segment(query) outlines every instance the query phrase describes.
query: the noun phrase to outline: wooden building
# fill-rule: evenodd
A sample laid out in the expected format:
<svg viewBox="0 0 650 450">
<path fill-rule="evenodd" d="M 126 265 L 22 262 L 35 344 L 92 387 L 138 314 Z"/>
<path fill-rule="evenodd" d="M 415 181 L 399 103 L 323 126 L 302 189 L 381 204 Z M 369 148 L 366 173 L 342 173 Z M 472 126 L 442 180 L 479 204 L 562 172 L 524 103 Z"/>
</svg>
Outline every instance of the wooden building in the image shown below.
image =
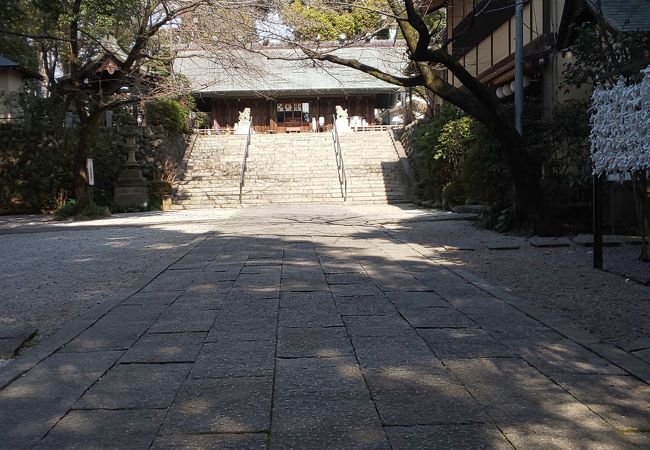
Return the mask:
<svg viewBox="0 0 650 450">
<path fill-rule="evenodd" d="M 448 0 L 435 5 L 439 8 L 446 8 L 447 16 L 447 40 L 453 54 L 472 75 L 493 88 L 503 101 L 510 101 L 513 97 L 511 86 L 514 76 L 515 32 L 515 0 Z M 524 6 L 524 51 L 525 95 L 537 97 L 543 103 L 545 113 L 550 114 L 557 103 L 567 99 L 565 89 L 561 89 L 562 75 L 565 65 L 564 55 L 556 48 L 556 39 L 565 6 L 565 0 L 526 0 Z M 449 80 L 454 86 L 461 87 L 460 81 L 449 73 Z M 569 93 L 569 96 L 579 94 Z"/>
<path fill-rule="evenodd" d="M 199 109 L 209 114 L 209 124 L 222 128 L 231 127 L 238 121 L 239 112 L 250 107 L 254 131 L 259 132 L 303 132 L 330 129 L 337 104 L 346 109 L 353 123 L 372 125 L 376 123 L 375 111 L 391 108 L 395 103 L 399 87 L 382 81 L 356 70 L 328 63 L 317 62 L 307 59 L 297 50 L 285 47 L 269 45 L 261 45 L 250 52 L 230 52 L 221 56 L 209 55 L 204 52 L 182 51 L 174 63 L 174 70 L 188 79 Z M 360 46 L 337 49 L 331 48 L 339 57 L 352 58 L 400 76 L 405 65 L 404 47 L 398 43 L 379 41 Z M 326 43 L 319 50 L 327 49 Z"/>
<path fill-rule="evenodd" d="M 563 73 L 567 62 L 571 62 L 572 55 L 562 51 L 568 44 L 572 24 L 586 20 L 586 15 L 601 16 L 609 28 L 614 32 L 648 30 L 650 3 L 645 0 L 525 0 L 523 19 L 524 37 L 523 50 L 526 96 L 536 97 L 543 104 L 545 115 L 549 118 L 555 105 L 571 98 L 579 98 L 590 94 L 587 89 L 567 89 L 563 82 Z M 513 92 L 510 85 L 514 78 L 515 28 L 515 0 L 431 0 L 427 5 L 427 13 L 446 7 L 447 19 L 447 41 L 452 53 L 472 75 L 493 88 L 503 101 L 511 101 Z M 451 74 L 447 74 L 449 80 L 455 87 L 461 87 L 461 82 Z"/>
<path fill-rule="evenodd" d="M 19 121 L 23 119 L 23 111 L 18 100 L 20 95 L 24 92 L 26 79 L 40 79 L 39 75 L 23 67 L 17 63 L 1 55 L 0 56 L 0 123 Z"/>
</svg>

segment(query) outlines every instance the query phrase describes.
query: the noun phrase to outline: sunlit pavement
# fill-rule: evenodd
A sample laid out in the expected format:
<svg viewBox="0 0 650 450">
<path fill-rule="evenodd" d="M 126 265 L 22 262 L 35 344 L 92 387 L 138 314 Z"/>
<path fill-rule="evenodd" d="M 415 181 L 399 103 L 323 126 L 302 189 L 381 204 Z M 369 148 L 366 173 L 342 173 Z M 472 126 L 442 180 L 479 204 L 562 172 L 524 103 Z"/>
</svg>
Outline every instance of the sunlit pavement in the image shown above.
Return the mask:
<svg viewBox="0 0 650 450">
<path fill-rule="evenodd" d="M 449 215 L 412 209 L 333 207 L 273 207 L 244 209 L 220 218 L 215 232 L 202 239 L 128 298 L 117 298 L 84 315 L 0 371 L 0 448 L 395 448 L 648 448 L 650 442 L 650 375 L 647 365 L 550 314 L 516 308 L 508 295 L 456 267 L 441 264 L 424 246 L 398 240 L 381 226 L 383 219 L 446 220 Z"/>
<path fill-rule="evenodd" d="M 67 220 L 61 221 L 55 220 L 53 216 L 37 215 L 0 216 L 0 233 L 18 232 L 23 233 L 36 231 L 40 232 L 49 230 L 56 231 L 69 229 L 119 227 L 158 225 L 214 221 L 227 218 L 236 213 L 238 209 L 212 209 L 208 210 L 184 210 L 163 212 L 159 211 L 115 214 L 106 218 L 89 221 L 81 221 Z"/>
</svg>

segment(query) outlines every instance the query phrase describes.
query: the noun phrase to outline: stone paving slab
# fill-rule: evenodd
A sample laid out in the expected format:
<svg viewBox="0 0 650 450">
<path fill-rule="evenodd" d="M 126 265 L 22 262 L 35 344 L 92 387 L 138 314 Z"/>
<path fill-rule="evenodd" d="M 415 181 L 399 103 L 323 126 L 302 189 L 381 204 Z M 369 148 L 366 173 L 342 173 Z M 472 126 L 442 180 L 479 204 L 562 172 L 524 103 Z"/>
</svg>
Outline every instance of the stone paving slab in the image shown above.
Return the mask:
<svg viewBox="0 0 650 450">
<path fill-rule="evenodd" d="M 330 292 L 320 292 L 324 295 L 320 298 L 310 298 L 311 295 L 317 293 L 312 292 L 305 298 L 297 296 L 295 292 L 289 292 L 290 297 L 284 296 L 280 299 L 279 322 L 279 327 L 295 327 L 299 328 L 318 327 L 330 327 L 343 326 L 343 323 Z"/>
<path fill-rule="evenodd" d="M 206 332 L 210 331 L 218 313 L 217 311 L 207 310 L 199 310 L 189 307 L 183 306 L 181 307 L 172 307 L 165 311 L 151 327 L 148 332 L 155 333 L 178 333 L 201 332 Z"/>
<path fill-rule="evenodd" d="M 310 392 L 323 397 L 343 398 L 347 396 L 354 397 L 369 397 L 368 390 L 364 382 L 361 371 L 354 357 L 344 357 L 279 359 L 276 362 L 276 391 L 294 395 Z"/>
<path fill-rule="evenodd" d="M 75 405 L 74 409 L 161 409 L 168 408 L 174 399 L 178 389 L 186 378 L 191 368 L 191 364 L 120 364 L 113 368 L 85 393 Z"/>
<path fill-rule="evenodd" d="M 560 385 L 579 400 L 583 402 L 592 410 L 601 416 L 604 420 L 617 429 L 623 431 L 641 431 L 648 432 L 650 428 L 650 386 L 630 376 L 601 375 L 587 374 L 569 374 L 553 377 Z"/>
<path fill-rule="evenodd" d="M 625 350 L 629 352 L 633 352 L 643 350 L 650 349 L 650 337 L 645 337 L 643 338 L 637 339 L 631 342 L 624 342 L 619 346 Z"/>
<path fill-rule="evenodd" d="M 193 362 L 195 361 L 204 342 L 207 333 L 203 332 L 196 333 L 145 334 L 128 350 L 120 360 L 121 363 L 154 363 L 159 364 Z"/>
<path fill-rule="evenodd" d="M 443 360 L 452 359 L 475 358 L 514 357 L 515 353 L 510 349 L 500 342 L 492 337 L 484 330 L 477 328 L 447 329 L 443 328 L 441 329 L 422 329 L 418 330 L 418 334 L 425 340 L 437 357 Z"/>
<path fill-rule="evenodd" d="M 142 292 L 174 291 L 184 291 L 194 280 L 198 275 L 197 271 L 190 269 L 186 269 L 184 270 L 169 270 L 162 273 L 143 288 Z"/>
<path fill-rule="evenodd" d="M 199 275 L 185 291 L 186 294 L 200 296 L 205 296 L 210 297 L 216 294 L 222 293 L 226 293 L 233 287 L 233 281 L 229 280 L 224 281 L 216 279 L 217 277 L 211 273 L 203 273 Z"/>
<path fill-rule="evenodd" d="M 518 355 L 542 372 L 551 376 L 563 373 L 625 375 L 624 371 L 618 367 L 570 340 L 565 340 L 560 342 L 542 343 L 527 341 L 509 343 L 509 347 Z"/>
<path fill-rule="evenodd" d="M 624 243 L 624 239 L 614 236 L 605 235 L 603 238 L 603 246 L 607 247 L 618 246 L 622 245 Z M 593 246 L 593 235 L 579 235 L 573 238 L 573 240 L 577 245 L 586 246 L 588 247 Z"/>
<path fill-rule="evenodd" d="M 631 343 L 627 350 L 604 344 L 588 332 L 524 303 L 457 267 L 444 265 L 432 250 L 418 244 L 399 242 L 399 233 L 387 234 L 378 223 L 340 207 L 319 209 L 317 213 L 285 213 L 283 209 L 244 209 L 226 222 L 214 224 L 219 230 L 179 255 L 123 298 L 116 298 L 83 316 L 51 345 L 36 346 L 8 366 L 25 367 L 25 376 L 8 375 L 0 392 L 0 448 L 395 448 L 621 448 L 649 446 L 648 366 L 628 351 L 646 351 L 645 342 Z"/>
<path fill-rule="evenodd" d="M 389 448 L 378 417 L 362 375 L 353 357 L 334 357 L 332 358 L 306 358 L 279 360 L 276 379 L 273 415 L 273 447 L 282 448 L 300 447 L 365 448 Z"/>
<path fill-rule="evenodd" d="M 103 318 L 96 322 L 83 332 L 63 346 L 61 352 L 93 352 L 115 350 L 128 350 L 138 338 L 148 329 L 151 324 L 149 321 L 145 322 L 140 321 L 134 322 L 123 322 L 118 320 Z"/>
<path fill-rule="evenodd" d="M 409 307 L 448 307 L 449 303 L 433 292 L 415 292 L 395 291 L 393 292 L 387 292 L 386 295 L 398 309 Z"/>
<path fill-rule="evenodd" d="M 86 410 L 82 411 L 72 411 L 57 424 L 46 437 L 36 448 L 41 449 L 80 449 L 89 448 L 98 449 L 121 448 L 148 448 L 153 441 L 165 415 L 165 410 Z"/>
<path fill-rule="evenodd" d="M 396 316 L 346 316 L 343 319 L 348 332 L 351 336 L 403 336 L 414 335 L 415 332 L 403 318 Z"/>
<path fill-rule="evenodd" d="M 90 354 L 57 354 L 50 357 L 4 389 L 0 393 L 0 448 L 14 449 L 29 448 L 38 442 L 67 412 L 84 392 L 113 365 L 120 356 L 120 352 L 97 352 Z"/>
<path fill-rule="evenodd" d="M 330 289 L 335 296 L 340 297 L 347 297 L 370 296 L 381 296 L 382 292 L 377 286 L 371 283 L 364 284 L 349 284 L 331 285 Z"/>
<path fill-rule="evenodd" d="M 223 316 L 219 316 L 207 337 L 205 342 L 233 341 L 232 342 L 267 340 L 265 341 L 275 341 L 277 332 L 277 319 L 273 317 L 251 317 L 247 318 Z"/>
<path fill-rule="evenodd" d="M 489 413 L 490 417 L 500 425 L 511 426 L 528 423 L 550 424 L 568 422 L 577 428 L 605 432 L 612 429 L 603 419 L 595 414 L 584 404 L 576 400 L 573 396 L 522 360 L 516 359 L 481 359 L 458 361 L 445 361 L 451 371 Z"/>
<path fill-rule="evenodd" d="M 472 320 L 455 309 L 450 307 L 438 307 L 432 308 L 417 306 L 402 306 L 399 308 L 400 312 L 413 328 L 468 328 L 477 326 Z"/>
<path fill-rule="evenodd" d="M 433 450 L 459 450 L 488 448 L 496 450 L 510 450 L 514 448 L 503 435 L 495 425 L 477 423 L 475 424 L 453 424 L 431 425 L 401 426 L 393 426 L 386 429 L 393 450 L 417 450 L 425 448 Z"/>
<path fill-rule="evenodd" d="M 398 368 L 364 370 L 364 375 L 372 393 L 373 399 L 383 423 L 390 426 L 399 425 L 403 426 L 412 425 L 441 424 L 476 422 L 483 422 L 489 419 L 465 388 L 448 374 L 430 373 L 425 367 L 418 370 L 411 368 L 402 369 Z"/>
<path fill-rule="evenodd" d="M 398 313 L 393 304 L 382 294 L 379 295 L 345 296 L 334 296 L 337 309 L 341 316 L 381 315 L 397 315 Z"/>
<path fill-rule="evenodd" d="M 173 305 L 176 307 L 185 307 L 200 310 L 219 310 L 224 306 L 226 293 L 216 293 L 216 292 L 210 295 L 198 295 L 195 293 L 184 293 L 174 301 Z"/>
<path fill-rule="evenodd" d="M 615 449 L 628 450 L 640 448 L 624 442 L 627 437 L 600 430 L 577 429 L 569 426 L 564 423 L 559 422 L 553 424 L 535 425 L 507 426 L 502 429 L 508 440 L 517 448 L 540 450 L 545 450 L 550 448 L 563 449 L 574 449 L 578 448 L 600 450 L 610 450 Z"/>
<path fill-rule="evenodd" d="M 219 378 L 272 376 L 274 371 L 275 341 L 242 341 L 238 342 L 228 341 L 219 341 L 215 343 L 206 343 L 201 350 L 192 370 L 191 378 Z"/>
<path fill-rule="evenodd" d="M 168 270 L 193 270 L 202 271 L 211 262 L 203 260 L 194 260 L 190 258 L 186 259 L 182 259 L 169 266 Z"/>
<path fill-rule="evenodd" d="M 264 433 L 255 433 L 227 434 L 223 433 L 221 434 L 171 435 L 166 435 L 157 437 L 151 448 L 155 450 L 175 450 L 179 449 L 214 450 L 237 450 L 241 449 L 254 450 L 254 449 L 263 450 L 267 449 L 268 434 Z"/>
<path fill-rule="evenodd" d="M 345 356 L 354 354 L 353 349 L 344 327 L 310 328 L 286 328 L 280 327 L 278 334 L 278 341 L 277 356 L 281 358 L 296 358 L 313 357 L 324 358 Z"/>
<path fill-rule="evenodd" d="M 521 247 L 522 243 L 518 240 L 511 241 L 495 241 L 486 243 L 487 250 L 502 251 L 513 250 L 517 250 Z"/>
<path fill-rule="evenodd" d="M 369 398 L 314 398 L 307 394 L 293 397 L 278 397 L 274 403 L 274 417 L 271 448 L 275 449 L 298 448 L 374 449 L 391 449 L 376 412 Z"/>
<path fill-rule="evenodd" d="M 326 273 L 326 280 L 329 285 L 348 284 L 367 284 L 373 282 L 366 274 L 360 273 Z"/>
<path fill-rule="evenodd" d="M 258 299 L 251 298 L 247 299 L 240 299 L 235 302 L 226 302 L 220 310 L 219 317 L 223 317 L 225 321 L 226 316 L 232 320 L 239 318 L 251 318 L 255 317 L 262 318 L 277 318 L 279 310 L 279 300 L 276 298 L 264 298 Z"/>
<path fill-rule="evenodd" d="M 187 434 L 218 433 L 242 433 L 261 432 L 269 429 L 270 421 L 271 393 L 273 381 L 270 377 L 250 377 L 244 378 L 209 379 L 187 380 L 178 393 L 162 427 L 162 434 L 182 433 Z"/>
<path fill-rule="evenodd" d="M 568 247 L 572 244 L 568 238 L 560 237 L 562 238 L 554 237 L 534 237 L 529 240 L 530 245 L 534 247 L 543 248 L 551 248 Z"/>
<path fill-rule="evenodd" d="M 424 341 L 415 334 L 407 336 L 353 336 L 352 340 L 360 366 L 364 369 L 403 368 L 408 369 L 415 368 L 433 373 L 447 371 Z"/>
<path fill-rule="evenodd" d="M 169 305 L 175 301 L 181 294 L 176 291 L 167 292 L 163 291 L 159 292 L 141 292 L 133 295 L 121 303 L 121 305 L 147 306 L 152 305 Z"/>
<path fill-rule="evenodd" d="M 133 305 L 120 303 L 105 314 L 101 319 L 107 322 L 146 322 L 155 320 L 168 306 L 165 304 L 147 304 Z"/>
</svg>

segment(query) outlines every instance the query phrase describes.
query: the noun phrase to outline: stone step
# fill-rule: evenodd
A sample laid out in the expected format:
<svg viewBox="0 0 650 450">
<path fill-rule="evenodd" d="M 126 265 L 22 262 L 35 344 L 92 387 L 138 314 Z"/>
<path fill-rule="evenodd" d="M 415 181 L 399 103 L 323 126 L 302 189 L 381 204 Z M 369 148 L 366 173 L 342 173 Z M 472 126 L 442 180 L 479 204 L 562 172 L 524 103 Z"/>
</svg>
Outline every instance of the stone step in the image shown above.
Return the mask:
<svg viewBox="0 0 650 450">
<path fill-rule="evenodd" d="M 342 203 L 342 197 L 333 139 L 330 133 L 286 135 L 252 135 L 246 164 L 242 200 L 244 205 L 279 203 Z M 239 207 L 239 180 L 246 136 L 209 135 L 196 138 L 191 154 L 187 154 L 184 176 L 175 199 L 178 208 L 217 207 Z M 348 199 L 355 204 L 401 203 L 409 199 L 397 153 L 387 132 L 370 132 L 361 134 L 347 134 L 341 136 L 344 162 L 346 166 Z"/>
</svg>

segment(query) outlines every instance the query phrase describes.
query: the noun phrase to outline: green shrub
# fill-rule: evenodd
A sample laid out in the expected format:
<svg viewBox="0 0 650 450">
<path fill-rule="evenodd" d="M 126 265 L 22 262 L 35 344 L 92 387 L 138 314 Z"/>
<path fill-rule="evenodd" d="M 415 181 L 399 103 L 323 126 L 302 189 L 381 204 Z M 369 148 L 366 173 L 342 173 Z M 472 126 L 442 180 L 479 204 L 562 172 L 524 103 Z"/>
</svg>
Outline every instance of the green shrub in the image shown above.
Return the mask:
<svg viewBox="0 0 650 450">
<path fill-rule="evenodd" d="M 461 174 L 465 152 L 469 146 L 474 144 L 475 138 L 472 134 L 472 125 L 473 121 L 469 116 L 464 116 L 457 119 L 451 120 L 444 124 L 440 130 L 434 149 L 434 159 L 441 163 L 443 179 L 442 183 L 460 180 Z"/>
<path fill-rule="evenodd" d="M 106 217 L 111 215 L 111 211 L 106 207 L 100 206 L 92 202 L 86 204 L 82 206 L 78 204 L 75 200 L 69 200 L 61 207 L 55 211 L 54 216 L 57 220 L 64 220 L 70 218 L 74 218 L 78 220 L 88 220 Z"/>
<path fill-rule="evenodd" d="M 437 202 L 442 201 L 442 188 L 450 181 L 446 169 L 444 160 L 436 157 L 436 147 L 441 131 L 445 124 L 451 121 L 463 117 L 461 111 L 449 104 L 445 103 L 442 106 L 438 114 L 431 119 L 430 121 L 419 126 L 414 130 L 411 139 L 414 152 L 413 151 L 414 166 L 421 196 L 426 199 L 431 199 Z"/>
<path fill-rule="evenodd" d="M 446 184 L 442 191 L 442 196 L 443 206 L 444 206 L 450 209 L 456 206 L 464 204 L 466 201 L 466 195 L 464 187 L 461 180 L 453 180 Z"/>
<path fill-rule="evenodd" d="M 60 198 L 74 195 L 74 186 L 71 167 L 72 156 L 77 140 L 76 130 L 64 129 L 46 121 L 40 121 L 37 126 L 28 127 L 0 125 L 0 212 L 36 212 L 55 209 L 60 206 Z M 91 132 L 89 138 L 89 156 L 94 159 L 96 185 L 92 188 L 95 201 L 100 205 L 108 206 L 112 200 L 113 192 L 113 183 L 118 177 L 123 165 L 117 143 L 113 134 L 104 129 L 97 128 Z"/>
<path fill-rule="evenodd" d="M 172 186 L 169 182 L 160 180 L 153 180 L 150 185 L 151 189 L 151 193 L 154 198 L 161 199 L 165 196 L 168 196 L 172 194 Z"/>
<path fill-rule="evenodd" d="M 181 103 L 180 101 L 168 98 L 162 98 L 153 101 L 146 104 L 146 112 L 147 122 L 149 125 L 162 126 L 169 130 L 184 133 L 189 133 L 189 116 L 190 110 Z"/>
<path fill-rule="evenodd" d="M 29 212 L 39 212 L 44 209 L 53 209 L 58 206 L 56 200 L 61 192 L 73 192 L 71 161 L 73 137 L 69 131 L 57 126 L 42 126 L 24 127 L 17 125 L 2 124 L 0 128 L 0 212 L 8 213 Z"/>
<path fill-rule="evenodd" d="M 169 182 L 161 180 L 153 180 L 150 185 L 151 199 L 151 207 L 154 209 L 162 209 L 163 200 L 166 196 L 170 196 L 172 193 L 172 186 Z"/>
<path fill-rule="evenodd" d="M 469 144 L 465 153 L 462 170 L 462 178 L 468 200 L 473 202 L 494 204 L 498 208 L 505 208 L 510 204 L 513 188 L 509 165 L 500 151 L 498 142 L 490 135 L 482 124 L 473 121 L 471 125 L 471 132 L 472 140 Z"/>
<path fill-rule="evenodd" d="M 437 115 L 428 123 L 415 130 L 413 134 L 414 156 L 421 197 L 435 201 L 457 205 L 467 201 L 497 204 L 502 208 L 508 206 L 512 187 L 512 181 L 509 175 L 509 166 L 500 152 L 498 145 L 483 126 L 454 107 L 445 104 Z"/>
</svg>

